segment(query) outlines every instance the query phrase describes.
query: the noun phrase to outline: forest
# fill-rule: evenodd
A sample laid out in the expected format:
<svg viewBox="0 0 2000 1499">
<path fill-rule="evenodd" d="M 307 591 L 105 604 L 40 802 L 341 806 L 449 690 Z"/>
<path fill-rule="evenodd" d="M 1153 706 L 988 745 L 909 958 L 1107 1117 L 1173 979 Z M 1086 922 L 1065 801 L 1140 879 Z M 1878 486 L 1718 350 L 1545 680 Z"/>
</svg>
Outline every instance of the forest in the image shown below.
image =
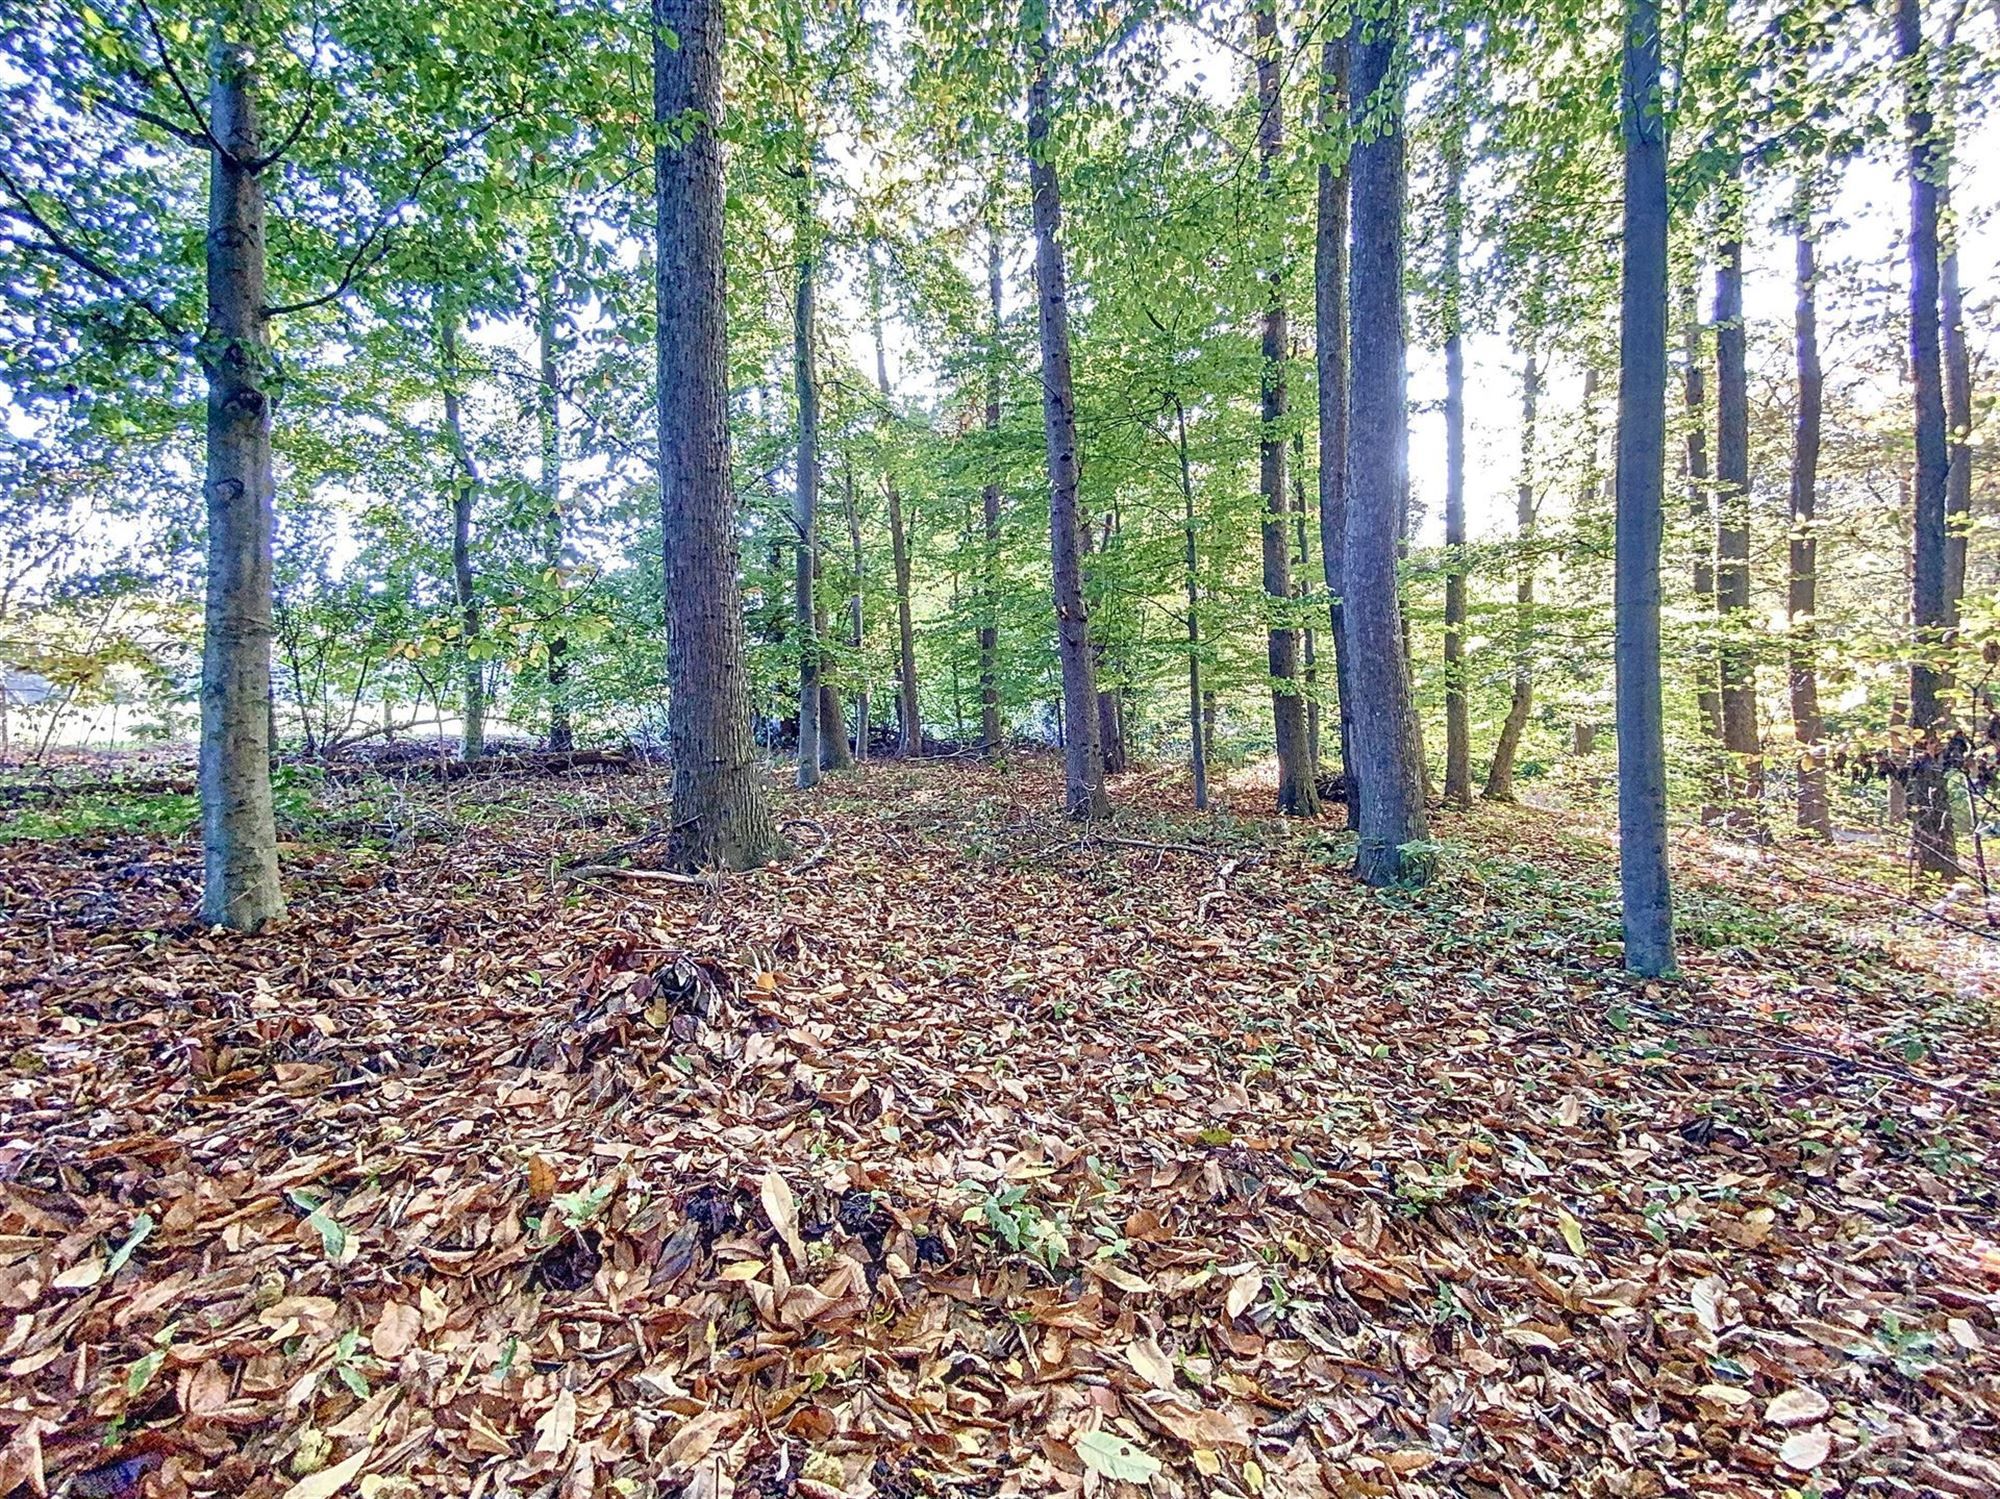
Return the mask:
<svg viewBox="0 0 2000 1499">
<path fill-rule="evenodd" d="M 2000 120 L 2000 8 L 1961 0 L 1552 0 L 599 0 L 88 0 L 12 0 L 0 41 L 0 1498 L 912 1499 L 916 1496 L 1979 1496 L 2000 1493 L 2000 920 L 1985 841 L 2000 829 L 2000 483 L 1994 479 Z"/>
</svg>

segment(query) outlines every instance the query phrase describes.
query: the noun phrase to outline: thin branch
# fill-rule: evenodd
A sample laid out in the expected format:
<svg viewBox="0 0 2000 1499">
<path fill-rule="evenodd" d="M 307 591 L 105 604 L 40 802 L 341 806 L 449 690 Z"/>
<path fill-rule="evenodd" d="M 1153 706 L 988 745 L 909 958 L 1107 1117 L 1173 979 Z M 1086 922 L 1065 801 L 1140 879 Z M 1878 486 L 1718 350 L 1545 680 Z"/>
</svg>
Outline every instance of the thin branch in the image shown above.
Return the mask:
<svg viewBox="0 0 2000 1499">
<path fill-rule="evenodd" d="M 297 120 L 277 147 L 247 163 L 245 169 L 253 174 L 261 173 L 284 158 L 297 143 L 316 112 L 317 100 L 312 96 L 310 75 L 308 81 L 308 97 Z"/>
<path fill-rule="evenodd" d="M 92 102 L 134 120 L 149 124 L 190 146 L 205 151 L 213 148 L 209 138 L 150 110 L 130 104 L 109 95 L 96 97 Z"/>
<path fill-rule="evenodd" d="M 267 317 L 283 316 L 310 310 L 336 301 L 346 294 L 369 263 L 369 253 L 391 228 L 397 216 L 414 204 L 431 177 L 458 154 L 476 143 L 501 122 L 497 116 L 467 135 L 424 166 L 408 191 L 380 215 L 351 256 L 338 283 L 328 292 L 292 303 L 265 306 L 262 310 Z M 379 264 L 390 248 L 384 242 L 372 263 Z"/>
<path fill-rule="evenodd" d="M 162 67 L 189 113 L 199 126 L 201 140 L 210 148 L 228 157 L 229 153 L 214 136 L 210 123 L 175 67 L 171 50 L 154 14 L 146 0 L 137 0 L 137 4 L 155 44 L 159 50 Z"/>
<path fill-rule="evenodd" d="M 9 235 L 10 240 L 27 248 L 57 255 L 128 298 L 148 313 L 168 332 L 178 338 L 184 332 L 177 324 L 132 286 L 128 279 L 65 236 L 36 209 L 24 189 L 4 168 L 0 166 L 0 189 L 18 205 L 10 210 L 0 206 L 0 212 L 27 224 L 45 237 L 39 241 Z"/>
</svg>

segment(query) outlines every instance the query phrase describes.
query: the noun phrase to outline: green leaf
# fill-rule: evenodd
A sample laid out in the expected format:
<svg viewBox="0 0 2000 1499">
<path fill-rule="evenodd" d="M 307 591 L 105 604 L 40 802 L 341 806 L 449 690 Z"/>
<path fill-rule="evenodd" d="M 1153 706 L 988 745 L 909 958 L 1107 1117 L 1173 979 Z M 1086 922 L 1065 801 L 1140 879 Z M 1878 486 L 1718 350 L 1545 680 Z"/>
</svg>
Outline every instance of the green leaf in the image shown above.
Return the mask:
<svg viewBox="0 0 2000 1499">
<path fill-rule="evenodd" d="M 1107 1478 L 1138 1484 L 1149 1483 L 1160 1471 L 1161 1463 L 1128 1439 L 1108 1431 L 1098 1430 L 1087 1434 L 1076 1443 L 1077 1453 L 1087 1467 Z"/>
<path fill-rule="evenodd" d="M 126 1388 L 129 1395 L 136 1396 L 144 1390 L 165 1363 L 166 1351 L 157 1349 L 144 1355 L 133 1364 L 126 1377 Z"/>
<path fill-rule="evenodd" d="M 154 1231 L 155 1221 L 149 1214 L 141 1213 L 126 1240 L 114 1251 L 107 1264 L 106 1273 L 107 1277 L 115 1274 L 127 1264 L 136 1250 Z"/>
</svg>

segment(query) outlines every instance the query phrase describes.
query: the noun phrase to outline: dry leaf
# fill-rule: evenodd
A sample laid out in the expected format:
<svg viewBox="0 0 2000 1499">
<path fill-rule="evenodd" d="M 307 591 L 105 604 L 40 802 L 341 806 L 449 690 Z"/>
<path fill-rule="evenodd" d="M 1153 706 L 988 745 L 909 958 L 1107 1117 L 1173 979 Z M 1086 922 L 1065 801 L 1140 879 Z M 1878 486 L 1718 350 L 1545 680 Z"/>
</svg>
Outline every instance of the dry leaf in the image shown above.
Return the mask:
<svg viewBox="0 0 2000 1499">
<path fill-rule="evenodd" d="M 1800 1387 L 1787 1390 L 1775 1397 L 1766 1405 L 1764 1416 L 1766 1423 L 1782 1427 L 1804 1426 L 1822 1420 L 1830 1411 L 1830 1403 L 1825 1396 L 1809 1388 Z"/>
<path fill-rule="evenodd" d="M 385 1304 L 369 1340 L 374 1353 L 385 1360 L 396 1360 L 415 1343 L 423 1331 L 423 1318 L 417 1307 L 407 1303 L 393 1301 Z"/>
<path fill-rule="evenodd" d="M 1795 1470 L 1804 1472 L 1816 1469 L 1827 1459 L 1830 1449 L 1830 1436 L 1825 1426 L 1814 1426 L 1803 1430 L 1794 1432 L 1787 1436 L 1780 1448 L 1779 1457 L 1785 1465 Z"/>
<path fill-rule="evenodd" d="M 806 1263 L 805 1247 L 798 1233 L 797 1206 L 791 1188 L 782 1174 L 774 1168 L 764 1174 L 760 1188 L 760 1199 L 768 1219 L 790 1253 L 796 1269 L 803 1273 Z"/>
<path fill-rule="evenodd" d="M 355 1477 L 373 1453 L 373 1447 L 366 1447 L 341 1462 L 313 1473 L 292 1484 L 284 1493 L 283 1499 L 329 1499 L 347 1486 Z"/>
</svg>

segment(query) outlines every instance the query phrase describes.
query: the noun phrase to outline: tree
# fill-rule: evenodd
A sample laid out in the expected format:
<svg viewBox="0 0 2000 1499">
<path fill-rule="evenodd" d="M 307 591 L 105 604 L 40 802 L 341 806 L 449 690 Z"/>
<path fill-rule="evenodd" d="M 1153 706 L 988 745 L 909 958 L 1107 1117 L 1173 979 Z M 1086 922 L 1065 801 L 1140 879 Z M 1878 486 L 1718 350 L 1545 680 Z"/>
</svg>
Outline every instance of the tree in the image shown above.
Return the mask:
<svg viewBox="0 0 2000 1499">
<path fill-rule="evenodd" d="M 1360 795 L 1356 868 L 1364 882 L 1378 886 L 1425 874 L 1427 864 L 1406 851 L 1428 835 L 1396 569 L 1399 520 L 1405 505 L 1407 400 L 1402 296 L 1405 184 L 1402 71 L 1403 15 L 1398 0 L 1392 0 L 1362 24 L 1352 53 L 1351 158 L 1353 236 L 1349 282 L 1349 410 L 1345 520 L 1341 574 L 1345 639 L 1352 656 L 1347 685 L 1354 696 L 1352 773 Z"/>
<path fill-rule="evenodd" d="M 719 0 L 652 0 L 655 146 L 658 467 L 669 628 L 669 735 L 672 770 L 671 856 L 680 868 L 747 868 L 761 863 L 780 849 L 751 737 L 737 585 L 738 540 L 730 472 L 723 251 L 723 184 L 721 151 L 723 18 Z"/>
<path fill-rule="evenodd" d="M 259 125 L 253 48 L 243 12 L 232 9 L 218 26 L 209 48 L 210 202 L 207 239 L 208 317 L 199 352 L 208 383 L 207 452 L 208 589 L 204 627 L 200 783 L 204 853 L 203 920 L 253 932 L 284 912 L 270 774 L 270 723 L 274 490 L 271 449 L 270 355 L 266 290 L 264 170 L 269 166 Z"/>
<path fill-rule="evenodd" d="M 1534 459 L 1542 373 L 1532 346 L 1525 353 L 1522 387 L 1521 471 L 1516 494 L 1516 540 L 1521 552 L 1517 567 L 1513 682 L 1508 710 L 1494 748 L 1482 794 L 1488 800 L 1510 802 L 1515 799 L 1513 781 L 1515 762 L 1533 703 L 1533 648 L 1535 585 L 1535 560 L 1532 547 L 1538 514 Z"/>
<path fill-rule="evenodd" d="M 1909 337 L 1915 425 L 1912 603 L 1913 654 L 1910 675 L 1910 724 L 1917 741 L 1908 788 L 1916 858 L 1923 872 L 1949 875 L 1957 872 L 1954 826 L 1943 761 L 1946 720 L 1941 654 L 1949 621 L 1947 532 L 1949 460 L 1940 349 L 1937 135 L 1931 106 L 1927 55 L 1923 39 L 1920 0 L 1897 0 L 1895 19 L 1898 62 L 1903 72 L 1910 206 L 1910 290 Z"/>
<path fill-rule="evenodd" d="M 1621 75 L 1621 129 L 1624 157 L 1624 205 L 1616 487 L 1615 634 L 1620 870 L 1625 967 L 1639 976 L 1661 976 L 1676 968 L 1666 838 L 1666 770 L 1660 664 L 1660 549 L 1664 523 L 1664 495 L 1668 205 L 1666 127 L 1661 86 L 1659 0 L 1626 0 Z"/>
<path fill-rule="evenodd" d="M 1051 98 L 1049 25 L 1045 0 L 1029 0 L 1023 23 L 1032 57 L 1027 106 L 1027 153 L 1032 202 L 1044 420 L 1050 495 L 1051 560 L 1063 697 L 1066 811 L 1073 819 L 1088 820 L 1108 815 L 1100 745 L 1096 685 L 1083 583 L 1083 539 L 1078 499 L 1079 467 L 1060 190 L 1050 156 Z"/>
<path fill-rule="evenodd" d="M 1446 379 L 1445 412 L 1446 466 L 1445 497 L 1445 535 L 1446 555 L 1444 641 L 1446 728 L 1446 768 L 1443 794 L 1446 805 L 1465 809 L 1471 803 L 1470 730 L 1465 659 L 1467 604 L 1465 490 L 1465 388 L 1463 338 L 1462 248 L 1466 138 L 1466 41 L 1462 33 L 1455 41 L 1444 145 L 1445 164 L 1443 315 Z"/>
<path fill-rule="evenodd" d="M 1304 701 L 1299 682 L 1299 632 L 1285 616 L 1291 599 L 1289 515 L 1290 497 L 1285 474 L 1287 439 L 1283 429 L 1286 407 L 1287 318 L 1283 297 L 1283 228 L 1273 184 L 1283 149 L 1283 109 L 1276 0 L 1258 0 L 1255 10 L 1259 119 L 1257 137 L 1265 232 L 1276 250 L 1265 272 L 1268 282 L 1261 332 L 1259 465 L 1265 511 L 1261 533 L 1264 589 L 1273 611 L 1267 643 L 1279 778 L 1277 806 L 1286 815 L 1317 816 L 1319 807 Z"/>
<path fill-rule="evenodd" d="M 1724 815 L 1731 826 L 1753 830 L 1761 824 L 1762 768 L 1756 701 L 1754 628 L 1750 619 L 1750 434 L 1746 331 L 1743 307 L 1743 188 L 1740 159 L 1733 157 L 1723 186 L 1723 234 L 1715 282 L 1717 401 L 1715 597 L 1722 638 L 1718 650 L 1722 731 L 1726 783 Z"/>
<path fill-rule="evenodd" d="M 899 733 L 899 754 L 907 758 L 923 755 L 923 742 L 912 612 L 912 570 L 903 500 L 893 463 L 883 472 L 892 548 L 892 565 L 897 611 L 897 662 Z M 870 259 L 870 298 L 877 385 L 884 407 L 885 419 L 894 418 L 893 392 L 889 378 L 882 317 L 882 291 L 880 267 Z"/>
<path fill-rule="evenodd" d="M 1001 522 L 1001 485 L 991 477 L 982 489 L 981 617 L 978 636 L 982 751 L 990 757 L 1002 749 L 999 681 L 997 573 Z M 986 431 L 996 437 L 1001 428 L 1003 303 L 1001 245 L 996 214 L 990 206 L 987 228 L 987 281 L 990 317 L 990 342 L 987 359 L 984 420 Z"/>
<path fill-rule="evenodd" d="M 454 463 L 451 508 L 452 533 L 450 550 L 454 591 L 465 658 L 463 664 L 461 758 L 474 761 L 483 755 L 486 700 L 483 665 L 478 646 L 482 623 L 480 604 L 471 557 L 473 518 L 482 483 L 479 467 L 467 440 L 461 409 L 461 373 L 455 312 L 441 312 L 438 325 L 440 372 L 447 440 Z"/>
<path fill-rule="evenodd" d="M 1787 602 L 1789 695 L 1798 754 L 1797 820 L 1801 828 L 1825 839 L 1832 835 L 1819 702 L 1815 619 L 1817 578 L 1816 506 L 1824 384 L 1817 329 L 1818 276 L 1811 169 L 1801 173 L 1793 215 L 1795 250 L 1795 352 L 1798 399 L 1791 480 Z"/>
<path fill-rule="evenodd" d="M 818 783 L 821 765 L 822 654 L 817 631 L 816 585 L 817 579 L 819 456 L 818 450 L 819 406 L 813 351 L 815 229 L 810 194 L 810 167 L 798 167 L 799 204 L 794 223 L 796 268 L 793 327 L 793 354 L 797 420 L 793 522 L 795 534 L 794 624 L 799 651 L 799 721 L 797 755 L 797 783 L 802 790 Z M 825 731 L 839 737 L 845 730 L 837 718 Z"/>
<path fill-rule="evenodd" d="M 1331 36 L 1322 44 L 1318 114 L 1322 155 L 1317 167 L 1314 274 L 1318 444 L 1318 509 L 1324 578 L 1328 592 L 1330 635 L 1334 649 L 1341 773 L 1348 826 L 1358 826 L 1358 786 L 1354 770 L 1351 650 L 1344 629 L 1343 553 L 1347 514 L 1348 353 L 1347 286 L 1349 271 L 1349 175 L 1347 135 L 1349 36 Z"/>
</svg>

